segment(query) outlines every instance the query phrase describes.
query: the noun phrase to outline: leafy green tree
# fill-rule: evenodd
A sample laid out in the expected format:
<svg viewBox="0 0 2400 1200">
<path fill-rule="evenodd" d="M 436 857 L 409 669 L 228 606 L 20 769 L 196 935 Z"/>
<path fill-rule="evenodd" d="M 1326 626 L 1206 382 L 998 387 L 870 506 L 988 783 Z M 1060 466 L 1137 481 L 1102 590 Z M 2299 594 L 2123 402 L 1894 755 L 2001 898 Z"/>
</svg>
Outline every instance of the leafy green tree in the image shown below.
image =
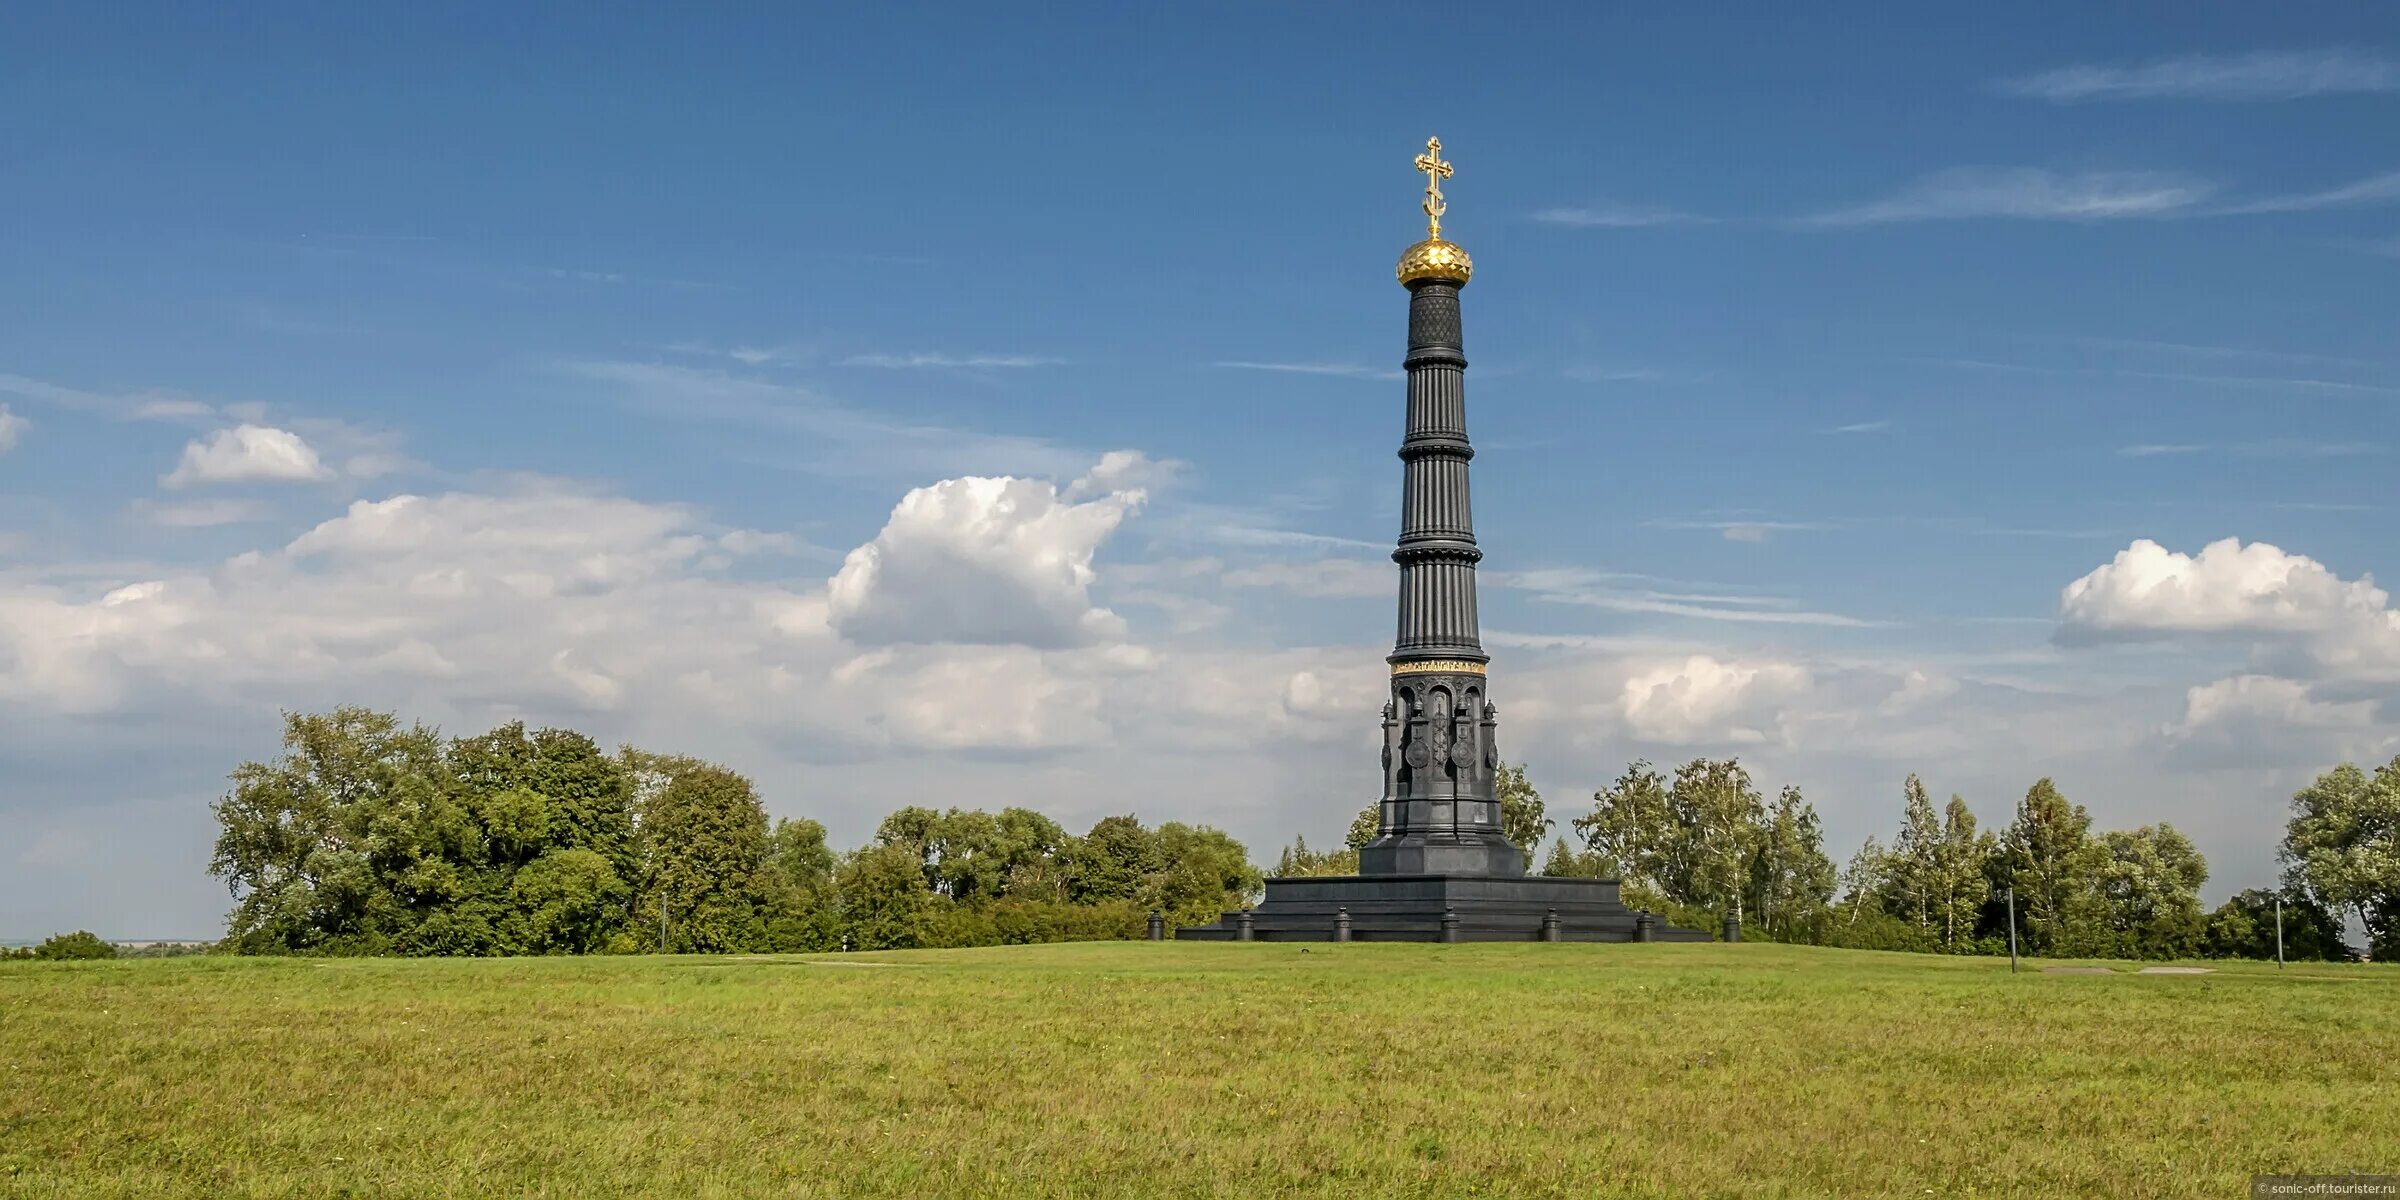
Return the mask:
<svg viewBox="0 0 2400 1200">
<path fill-rule="evenodd" d="M 2370 774 L 2348 762 L 2322 774 L 2294 796 L 2281 853 L 2287 887 L 2327 910 L 2353 916 L 2366 931 L 2370 954 L 2378 961 L 2400 960 L 2400 756 Z"/>
<path fill-rule="evenodd" d="M 755 876 L 766 858 L 768 821 L 750 780 L 726 768 L 688 758 L 630 753 L 642 801 L 638 829 L 648 873 L 639 913 L 641 928 L 656 928 L 664 905 L 670 952 L 735 953 L 753 948 L 762 937 Z"/>
<path fill-rule="evenodd" d="M 1004 892 L 1011 864 L 1003 843 L 999 819 L 984 811 L 952 808 L 938 823 L 930 852 L 935 890 L 961 903 L 995 899 Z"/>
<path fill-rule="evenodd" d="M 938 856 L 944 817 L 940 811 L 924 806 L 910 805 L 894 810 L 879 823 L 874 838 L 878 844 L 908 847 L 917 854 L 929 887 L 937 892 L 941 892 Z"/>
<path fill-rule="evenodd" d="M 1047 883 L 1043 866 L 1065 846 L 1066 834 L 1054 821 L 1032 810 L 1011 807 L 997 816 L 978 810 L 952 809 L 943 814 L 912 806 L 887 817 L 878 830 L 878 841 L 918 847 L 929 882 L 936 892 L 967 904 L 987 902 L 1008 894 L 1014 885 L 1041 886 Z"/>
<path fill-rule="evenodd" d="M 570 730 L 549 729 L 527 732 L 522 722 L 512 722 L 479 736 L 455 740 L 446 754 L 458 786 L 470 793 L 493 796 L 514 792 L 539 797 L 538 825 L 509 826 L 509 841 L 498 848 L 497 860 L 521 865 L 554 850 L 583 849 L 599 854 L 620 879 L 635 878 L 640 866 L 634 843 L 631 781 L 624 762 L 606 753 L 587 736 Z M 503 810 L 503 819 L 534 820 L 533 812 Z"/>
<path fill-rule="evenodd" d="M 1054 819 L 1031 809 L 1010 806 L 999 813 L 997 849 L 1005 878 L 1002 894 L 1057 899 L 1060 888 L 1055 863 L 1070 838 Z"/>
<path fill-rule="evenodd" d="M 932 890 L 915 849 L 907 843 L 876 843 L 851 854 L 838 872 L 839 925 L 850 949 L 865 951 L 916 947 L 924 943 L 950 905 Z"/>
<path fill-rule="evenodd" d="M 2015 820 L 2002 837 L 2001 865 L 2005 879 L 2015 887 L 2028 944 L 2036 954 L 2067 955 L 2102 953 L 2107 951 L 2106 915 L 2098 890 L 2099 877 L 2109 858 L 2107 849 L 2090 835 L 2091 818 L 2083 806 L 2069 803 L 2047 777 L 2034 784 L 2018 807 Z"/>
<path fill-rule="evenodd" d="M 1646 760 L 1635 760 L 1609 789 L 1594 793 L 1594 811 L 1571 822 L 1590 853 L 1619 867 L 1626 887 L 1656 893 L 1663 892 L 1667 875 L 1681 872 L 1670 849 L 1673 841 L 1666 779 Z"/>
<path fill-rule="evenodd" d="M 835 879 L 839 861 L 828 845 L 825 826 L 809 818 L 777 820 L 769 836 L 766 858 L 755 880 L 766 949 L 778 952 L 806 952 L 839 949 L 841 933 Z"/>
<path fill-rule="evenodd" d="M 1613 864 L 1597 851 L 1578 851 L 1562 836 L 1554 839 L 1550 850 L 1541 867 L 1540 874 L 1547 877 L 1571 877 L 1613 879 L 1620 875 Z"/>
<path fill-rule="evenodd" d="M 472 838 L 468 828 L 433 834 L 434 861 L 426 863 L 423 848 L 406 845 L 418 815 L 444 807 L 452 787 L 436 733 L 425 726 L 402 727 L 393 715 L 349 706 L 327 714 L 286 714 L 282 754 L 270 763 L 244 762 L 232 774 L 233 789 L 211 807 L 220 824 L 209 870 L 225 880 L 238 903 L 228 919 L 230 946 L 248 952 L 384 953 L 414 922 L 413 905 L 378 878 L 388 868 L 414 868 L 422 886 L 437 902 L 454 898 L 463 886 L 438 858 L 444 838 Z"/>
<path fill-rule="evenodd" d="M 1553 824 L 1547 816 L 1544 800 L 1528 779 L 1523 765 L 1502 763 L 1494 776 L 1495 794 L 1500 807 L 1503 834 L 1524 853 L 1527 866 L 1532 866 L 1536 849 Z"/>
<path fill-rule="evenodd" d="M 2207 924 L 2199 899 L 2199 889 L 2209 876 L 2205 860 L 2188 837 L 2164 822 L 2129 832 L 2109 831 L 2100 840 L 2108 855 L 2097 881 L 2111 931 L 2115 934 L 2119 952 L 2131 957 L 2174 958 L 2195 956 L 2201 951 Z"/>
<path fill-rule="evenodd" d="M 1346 833 L 1346 847 L 1354 852 L 1362 849 L 1380 834 L 1380 801 L 1367 804 L 1355 817 Z"/>
<path fill-rule="evenodd" d="M 1296 837 L 1294 843 L 1281 851 L 1276 868 L 1268 874 L 1273 877 L 1317 877 L 1356 875 L 1359 870 L 1359 852 L 1380 834 L 1380 803 L 1373 801 L 1362 808 L 1345 831 L 1344 849 L 1317 852 L 1307 847 L 1304 837 Z"/>
<path fill-rule="evenodd" d="M 81 930 L 71 933 L 55 934 L 32 949 L 30 957 L 43 960 L 88 960 L 113 959 L 119 956 L 118 948 L 90 931 Z"/>
<path fill-rule="evenodd" d="M 1735 760 L 1695 759 L 1679 768 L 1667 794 L 1673 822 L 1669 844 L 1679 849 L 1680 870 L 1670 870 L 1665 894 L 1672 900 L 1713 911 L 1729 910 L 1738 921 L 1743 915 L 1743 894 L 1749 881 L 1751 861 L 1761 840 L 1764 805 L 1747 771 Z"/>
<path fill-rule="evenodd" d="M 1905 780 L 1903 824 L 1891 848 L 1888 886 L 1892 900 L 1896 903 L 1895 914 L 1909 920 L 1921 930 L 1931 930 L 1935 924 L 1936 897 L 1943 887 L 1941 855 L 1944 838 L 1942 824 L 1919 777 L 1912 773 Z"/>
<path fill-rule="evenodd" d="M 597 951 L 622 924 L 631 890 L 604 854 L 590 848 L 578 847 L 550 851 L 514 873 L 510 886 L 513 909 L 503 935 L 514 952 L 532 954 L 579 954 Z"/>
<path fill-rule="evenodd" d="M 1931 889 L 1932 911 L 1939 924 L 1942 943 L 1953 948 L 1975 935 L 1979 915 L 1990 896 L 1989 865 L 1998 852 L 1997 840 L 1987 832 L 1979 832 L 1975 816 L 1962 798 L 1954 794 L 1946 807 L 1940 840 L 1936 848 Z"/>
<path fill-rule="evenodd" d="M 2277 893 L 2266 889 L 2246 889 L 2234 895 L 2209 915 L 2203 950 L 2208 957 L 2271 960 L 2276 956 Z M 2304 896 L 2286 893 L 2282 898 L 2283 946 L 2285 958 L 2292 961 L 2343 961 L 2354 957 L 2339 918 Z"/>
<path fill-rule="evenodd" d="M 1892 854 L 1871 834 L 1851 858 L 1841 874 L 1841 908 L 1844 913 L 1843 924 L 1855 926 L 1867 912 L 1885 912 L 1885 900 L 1891 890 Z"/>
<path fill-rule="evenodd" d="M 1757 836 L 1758 848 L 1751 871 L 1760 919 L 1770 936 L 1785 940 L 1810 940 L 1823 930 L 1837 886 L 1837 871 L 1823 849 L 1821 825 L 1813 806 L 1806 802 L 1797 786 L 1785 785 Z"/>
<path fill-rule="evenodd" d="M 1131 815 L 1101 818 L 1083 837 L 1074 840 L 1064 852 L 1069 898 L 1079 903 L 1135 899 L 1144 880 L 1161 869 L 1163 862 L 1156 836 Z"/>
<path fill-rule="evenodd" d="M 1330 851 L 1313 851 L 1306 844 L 1304 836 L 1296 836 L 1294 842 L 1282 851 L 1272 875 L 1278 878 L 1341 876 L 1358 874 L 1359 856 L 1357 849 L 1346 848 Z"/>
<path fill-rule="evenodd" d="M 1141 908 L 1163 912 L 1175 925 L 1207 923 L 1225 912 L 1246 907 L 1264 885 L 1260 872 L 1249 863 L 1245 847 L 1228 835 L 1211 827 L 1169 822 L 1159 827 L 1154 836 L 1160 868 L 1144 880 L 1136 899 Z"/>
</svg>

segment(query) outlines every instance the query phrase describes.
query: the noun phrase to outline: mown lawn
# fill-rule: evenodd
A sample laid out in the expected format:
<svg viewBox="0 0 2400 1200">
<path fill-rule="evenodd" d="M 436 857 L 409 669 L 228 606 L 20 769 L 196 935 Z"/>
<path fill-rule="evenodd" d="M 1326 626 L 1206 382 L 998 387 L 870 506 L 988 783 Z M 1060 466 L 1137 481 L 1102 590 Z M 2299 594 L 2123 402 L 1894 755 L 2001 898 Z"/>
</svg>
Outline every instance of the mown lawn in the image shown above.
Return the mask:
<svg viewBox="0 0 2400 1200">
<path fill-rule="evenodd" d="M 1747 945 L 1554 946 L 1218 945 L 1125 943 L 805 958 L 444 961 L 183 960 L 0 965 L 0 1193 L 37 1195 L 1323 1196 L 2244 1195 L 2254 1172 L 2400 1171 L 2400 970 L 2349 966 L 2234 966 L 2204 977 L 2015 975 L 2000 962 Z"/>
</svg>

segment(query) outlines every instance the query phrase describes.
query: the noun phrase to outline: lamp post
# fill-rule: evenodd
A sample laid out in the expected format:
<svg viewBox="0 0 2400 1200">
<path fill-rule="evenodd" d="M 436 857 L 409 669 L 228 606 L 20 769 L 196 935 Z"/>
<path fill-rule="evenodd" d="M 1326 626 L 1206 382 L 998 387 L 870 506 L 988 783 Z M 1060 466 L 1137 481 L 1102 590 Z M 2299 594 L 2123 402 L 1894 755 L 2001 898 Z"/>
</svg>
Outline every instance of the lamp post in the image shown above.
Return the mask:
<svg viewBox="0 0 2400 1200">
<path fill-rule="evenodd" d="M 2008 924 L 2011 967 L 2012 974 L 2018 973 L 2018 942 L 2016 925 L 2014 887 L 2012 883 L 2007 889 Z"/>
</svg>

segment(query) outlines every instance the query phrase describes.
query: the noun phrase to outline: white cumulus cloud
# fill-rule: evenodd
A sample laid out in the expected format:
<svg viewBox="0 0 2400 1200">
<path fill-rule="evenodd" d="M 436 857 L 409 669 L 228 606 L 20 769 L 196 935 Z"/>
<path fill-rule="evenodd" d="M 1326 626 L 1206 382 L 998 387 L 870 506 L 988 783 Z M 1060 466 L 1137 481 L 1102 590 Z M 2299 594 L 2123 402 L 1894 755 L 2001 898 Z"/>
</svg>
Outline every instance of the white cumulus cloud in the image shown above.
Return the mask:
<svg viewBox="0 0 2400 1200">
<path fill-rule="evenodd" d="M 2378 719 L 2378 702 L 2372 699 L 2326 699 L 2302 681 L 2247 673 L 2188 689 L 2183 719 L 2161 730 L 2169 740 L 2185 750 L 2252 766 L 2290 763 L 2313 767 L 2337 758 L 2380 758 L 2400 742 L 2400 731 Z"/>
<path fill-rule="evenodd" d="M 1619 712 L 1628 730 L 1639 739 L 1669 744 L 1754 743 L 1781 740 L 1781 706 L 1809 689 L 1811 681 L 1806 668 L 1782 661 L 1747 662 L 1723 661 L 1708 655 L 1694 655 L 1678 663 L 1667 663 L 1637 672 L 1625 680 L 1620 693 Z"/>
<path fill-rule="evenodd" d="M 1094 553 L 1147 495 L 1127 483 L 1146 475 L 1140 456 L 1110 455 L 1093 474 L 1063 492 L 1050 481 L 1009 477 L 962 477 L 915 489 L 902 498 L 875 539 L 851 551 L 827 587 L 832 626 L 843 636 L 863 644 L 985 644 L 1052 649 L 1116 641 L 1125 635 L 1123 618 L 1091 601 Z"/>
<path fill-rule="evenodd" d="M 2346 582 L 2316 560 L 2263 542 L 2244 543 L 2228 537 L 2208 544 L 2196 556 L 2172 551 L 2149 539 L 2136 540 L 2109 562 L 2067 585 L 2061 594 L 2061 614 L 2067 633 L 2090 638 L 2149 638 L 2184 633 L 2265 633 L 2326 632 L 2356 621 L 2389 615 L 2388 595 L 2368 578 Z"/>
<path fill-rule="evenodd" d="M 26 419 L 12 412 L 8 405 L 0 403 L 0 453 L 5 453 L 15 447 L 30 424 Z"/>
<path fill-rule="evenodd" d="M 2198 554 L 2176 553 L 2149 539 L 2137 540 L 2107 563 L 2067 585 L 2061 594 L 2059 640 L 2070 644 L 2108 641 L 2157 640 L 2190 635 L 2245 638 L 2298 661 L 2287 671 L 2366 678 L 2400 677 L 2400 611 L 2391 607 L 2389 595 L 2366 576 L 2346 581 L 2312 558 L 2265 543 L 2226 538 L 2204 546 Z"/>
<path fill-rule="evenodd" d="M 316 450 L 296 433 L 267 426 L 244 424 L 186 444 L 177 467 L 159 481 L 166 487 L 179 488 L 193 485 L 248 482 L 308 482 L 332 478 L 332 472 L 324 466 Z"/>
<path fill-rule="evenodd" d="M 2313 698 L 2307 685 L 2296 681 L 2263 675 L 2241 675 L 2193 687 L 2187 691 L 2185 716 L 2177 731 L 2188 734 L 2206 728 L 2242 727 L 2363 729 L 2372 726 L 2374 704 L 2370 701 L 2335 702 Z"/>
</svg>

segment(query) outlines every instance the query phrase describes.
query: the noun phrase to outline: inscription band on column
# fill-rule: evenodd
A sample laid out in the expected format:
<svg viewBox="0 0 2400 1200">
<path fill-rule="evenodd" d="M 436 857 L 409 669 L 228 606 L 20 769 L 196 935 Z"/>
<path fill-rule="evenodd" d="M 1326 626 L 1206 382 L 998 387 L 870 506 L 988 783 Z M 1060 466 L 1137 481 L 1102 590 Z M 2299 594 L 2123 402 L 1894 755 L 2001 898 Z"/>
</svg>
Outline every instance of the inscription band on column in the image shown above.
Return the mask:
<svg viewBox="0 0 2400 1200">
<path fill-rule="evenodd" d="M 1487 673 L 1487 664 L 1466 660 L 1426 660 L 1392 664 L 1391 674 L 1395 676 L 1430 673 L 1450 673 L 1483 675 Z"/>
</svg>

